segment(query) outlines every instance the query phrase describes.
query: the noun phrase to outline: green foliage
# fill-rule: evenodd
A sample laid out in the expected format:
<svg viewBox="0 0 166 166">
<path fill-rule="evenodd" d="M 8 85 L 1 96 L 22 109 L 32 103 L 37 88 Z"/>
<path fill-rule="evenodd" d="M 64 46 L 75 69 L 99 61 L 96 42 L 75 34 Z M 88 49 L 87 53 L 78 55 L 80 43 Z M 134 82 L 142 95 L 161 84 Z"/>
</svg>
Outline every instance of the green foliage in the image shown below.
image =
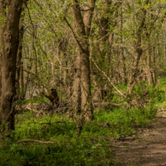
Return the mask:
<svg viewBox="0 0 166 166">
<path fill-rule="evenodd" d="M 110 155 L 112 149 L 107 146 L 108 142 L 102 142 L 94 137 L 94 135 L 90 135 L 86 134 L 82 135 L 82 137 L 77 137 L 76 132 L 76 128 L 74 122 L 70 121 L 66 123 L 53 123 L 50 125 L 44 123 L 50 121 L 50 117 L 46 116 L 41 119 L 40 123 L 35 120 L 34 123 L 27 121 L 22 122 L 22 124 L 17 124 L 16 129 L 16 134 L 14 140 L 8 140 L 4 141 L 4 144 L 0 152 L 0 157 L 1 165 L 16 165 L 20 166 L 28 164 L 39 165 L 47 165 L 51 166 L 56 165 L 83 165 L 109 165 L 111 162 Z M 28 143 L 20 144 L 16 143 L 18 139 L 29 139 L 50 140 L 56 143 L 49 145 Z M 59 120 L 63 120 L 54 115 L 51 119 L 54 121 Z M 5 145 L 5 142 L 10 142 L 10 145 L 8 144 Z M 96 133 L 99 137 L 100 132 Z M 90 130 L 90 126 L 88 126 L 88 130 Z M 60 116 L 64 119 L 65 117 Z"/>
<path fill-rule="evenodd" d="M 48 102 L 49 100 L 47 98 L 39 96 L 37 96 L 31 99 L 25 100 L 24 103 L 21 104 L 37 103 L 44 102 Z"/>
<path fill-rule="evenodd" d="M 40 119 L 33 118 L 33 114 L 31 112 L 27 112 L 22 115 L 20 114 L 18 118 L 23 120 L 16 124 L 16 130 L 12 139 L 6 139 L 1 146 L 0 155 L 1 166 L 12 165 L 16 165 L 20 166 L 28 164 L 37 165 L 47 165 L 51 166 L 58 165 L 80 165 L 84 166 L 85 165 L 89 166 L 94 165 L 109 165 L 113 162 L 111 156 L 112 148 L 110 148 L 111 141 L 114 137 L 114 139 L 119 139 L 123 137 L 135 134 L 135 127 L 139 126 L 143 127 L 148 125 L 150 119 L 154 117 L 156 112 L 156 109 L 151 110 L 149 106 L 144 108 L 144 111 L 140 111 L 140 109 L 134 107 L 128 110 L 126 110 L 123 108 L 114 109 L 113 111 L 107 110 L 101 110 L 103 111 L 96 110 L 94 113 L 94 121 L 90 122 L 84 126 L 81 137 L 77 137 L 77 130 L 74 122 L 65 115 L 57 114 L 53 115 L 52 117 L 48 116 L 41 117 Z M 22 143 L 20 144 L 16 142 L 23 139 L 34 139 L 44 141 L 51 141 L 55 144 L 40 144 L 29 142 L 31 143 Z M 66 123 L 52 123 L 58 121 L 66 121 Z M 52 122 L 50 125 L 47 123 Z"/>
<path fill-rule="evenodd" d="M 65 166 L 72 165 L 83 165 L 81 166 L 88 165 L 99 165 L 103 164 L 107 165 L 110 163 L 106 161 L 106 157 L 108 158 L 111 151 L 103 144 L 101 147 L 101 144 L 95 144 L 94 142 L 83 139 L 78 138 L 68 139 L 66 137 L 66 140 L 62 141 L 60 145 L 56 143 L 52 145 L 36 145 L 32 144 L 28 146 L 29 145 L 14 144 L 5 148 L 1 150 L 0 154 L 1 166 L 5 166 L 8 165 L 12 166 L 16 165 L 20 166 L 28 164 L 39 165 L 44 165 L 42 166 L 49 165 L 47 166 L 60 165 L 67 165 Z M 3 154 L 7 154 L 4 158 Z"/>
<path fill-rule="evenodd" d="M 135 86 L 134 90 L 133 91 L 133 96 L 140 96 L 143 100 L 143 98 L 147 100 L 150 100 L 151 98 L 151 103 L 159 102 L 163 102 L 165 100 L 165 96 L 164 91 L 157 87 L 156 87 L 145 85 L 143 82 L 144 86 L 143 85 L 141 86 Z"/>
<path fill-rule="evenodd" d="M 160 84 L 159 86 L 161 90 L 164 90 L 166 87 L 166 77 L 164 77 L 159 80 Z"/>
<path fill-rule="evenodd" d="M 13 133 L 13 138 L 6 138 L 0 145 L 0 160 L 2 166 L 15 165 L 21 166 L 24 165 L 46 165 L 50 166 L 59 165 L 83 165 L 81 166 L 88 165 L 110 165 L 114 162 L 111 156 L 112 149 L 109 145 L 111 144 L 113 139 L 120 139 L 129 136 L 137 136 L 136 130 L 139 127 L 148 127 L 150 124 L 150 120 L 156 116 L 157 110 L 161 104 L 166 105 L 165 101 L 164 85 L 166 81 L 161 79 L 161 88 L 144 85 L 135 87 L 131 96 L 131 100 L 138 100 L 145 104 L 134 105 L 128 108 L 124 106 L 122 107 L 102 110 L 96 109 L 94 112 L 94 120 L 84 126 L 80 137 L 77 136 L 77 129 L 74 121 L 61 113 L 58 113 L 51 116 L 46 115 L 35 119 L 32 112 L 25 112 L 17 116 L 18 122 L 16 125 L 16 129 Z M 39 144 L 31 142 L 25 143 L 17 143 L 18 140 L 29 139 L 54 142 L 51 144 Z M 118 98 L 118 94 L 114 93 L 112 101 L 116 103 L 124 102 L 124 98 Z M 26 103 L 31 102 L 40 102 L 44 99 L 37 98 L 30 101 L 26 101 Z M 118 88 L 125 92 L 127 87 L 123 85 L 118 85 Z M 61 121 L 66 123 L 58 123 Z"/>
</svg>

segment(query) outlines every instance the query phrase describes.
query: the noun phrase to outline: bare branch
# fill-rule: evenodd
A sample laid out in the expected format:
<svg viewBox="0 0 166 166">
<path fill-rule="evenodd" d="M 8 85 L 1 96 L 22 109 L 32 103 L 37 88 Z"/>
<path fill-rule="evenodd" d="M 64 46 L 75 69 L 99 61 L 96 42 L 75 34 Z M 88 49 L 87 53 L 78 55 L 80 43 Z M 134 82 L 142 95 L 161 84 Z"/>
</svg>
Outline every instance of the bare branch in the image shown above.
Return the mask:
<svg viewBox="0 0 166 166">
<path fill-rule="evenodd" d="M 110 78 L 107 76 L 105 72 L 101 70 L 97 64 L 95 63 L 93 59 L 91 59 L 94 64 L 99 71 L 106 77 L 109 82 L 120 95 L 126 98 L 126 97 L 121 91 L 117 89 L 115 85 L 111 82 Z"/>
<path fill-rule="evenodd" d="M 49 124 L 49 125 L 57 123 L 69 123 L 71 122 L 61 121 L 57 121 L 53 122 L 43 123 L 39 123 L 43 125 L 44 124 Z"/>
<path fill-rule="evenodd" d="M 18 143 L 29 142 L 33 142 L 43 144 L 54 144 L 54 142 L 48 141 L 44 141 L 36 140 L 27 139 L 23 140 L 20 140 L 16 142 Z"/>
</svg>

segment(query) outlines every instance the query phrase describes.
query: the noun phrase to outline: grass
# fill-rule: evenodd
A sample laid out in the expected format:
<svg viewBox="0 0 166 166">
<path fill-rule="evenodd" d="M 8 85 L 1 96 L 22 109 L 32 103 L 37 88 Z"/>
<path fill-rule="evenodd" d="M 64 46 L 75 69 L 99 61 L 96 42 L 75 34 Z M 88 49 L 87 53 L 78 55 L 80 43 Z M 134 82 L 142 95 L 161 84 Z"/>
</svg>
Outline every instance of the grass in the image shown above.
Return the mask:
<svg viewBox="0 0 166 166">
<path fill-rule="evenodd" d="M 85 125 L 83 129 L 80 137 L 77 137 L 77 131 L 75 123 L 65 115 L 60 114 L 56 114 L 51 117 L 46 115 L 42 117 L 38 118 L 34 118 L 31 112 L 26 112 L 18 115 L 18 123 L 16 123 L 16 129 L 13 133 L 13 138 L 7 138 L 2 142 L 0 144 L 0 165 L 3 166 L 47 166 L 91 166 L 99 166 L 120 165 L 118 160 L 116 164 L 114 160 L 113 162 L 113 157 L 111 145 L 113 139 L 119 139 L 123 137 L 130 136 L 134 136 L 136 131 L 136 127 L 145 127 L 149 125 L 151 120 L 156 116 L 157 109 L 162 103 L 165 108 L 164 95 L 163 90 L 164 86 L 160 86 L 163 88 L 157 89 L 149 89 L 149 98 L 152 98 L 151 102 L 144 107 L 145 108 L 134 107 L 127 109 L 123 107 L 103 110 L 96 109 L 94 112 L 94 120 Z M 52 144 L 23 143 L 17 143 L 18 140 L 22 140 L 24 139 L 34 139 L 44 141 L 50 141 L 55 142 Z M 51 122 L 62 121 L 66 121 L 66 123 L 58 123 L 46 124 L 51 121 Z M 164 84 L 166 83 L 166 79 L 160 81 Z M 112 100 L 116 102 L 117 96 Z M 141 91 L 138 87 L 137 91 Z"/>
<path fill-rule="evenodd" d="M 40 165 L 47 165 L 51 166 L 58 165 L 64 165 L 68 166 L 73 165 L 85 165 L 89 166 L 94 165 L 109 165 L 112 163 L 112 159 L 111 155 L 112 149 L 109 145 L 110 145 L 113 138 L 118 139 L 125 136 L 132 135 L 134 132 L 133 124 L 144 126 L 148 124 L 149 118 L 148 114 L 141 114 L 139 110 L 135 108 L 127 111 L 127 113 L 125 109 L 119 108 L 112 111 L 107 110 L 99 111 L 96 110 L 94 114 L 94 121 L 84 126 L 81 137 L 77 137 L 76 127 L 74 122 L 70 119 L 63 115 L 54 115 L 51 120 L 53 122 L 62 120 L 68 123 L 54 123 L 50 125 L 44 123 L 50 122 L 50 116 L 44 116 L 39 120 L 33 118 L 30 112 L 26 112 L 27 119 L 16 124 L 16 130 L 13 139 L 7 139 L 3 142 L 3 146 L 1 147 L 0 156 L 1 166 L 11 165 L 10 166 L 14 165 L 21 166 L 30 164 L 39 166 Z M 46 144 L 27 143 L 17 144 L 17 141 L 24 139 L 35 139 L 45 141 L 53 141 L 54 144 Z M 108 126 L 102 125 L 100 124 L 108 124 Z M 23 118 L 22 115 L 18 118 Z"/>
</svg>

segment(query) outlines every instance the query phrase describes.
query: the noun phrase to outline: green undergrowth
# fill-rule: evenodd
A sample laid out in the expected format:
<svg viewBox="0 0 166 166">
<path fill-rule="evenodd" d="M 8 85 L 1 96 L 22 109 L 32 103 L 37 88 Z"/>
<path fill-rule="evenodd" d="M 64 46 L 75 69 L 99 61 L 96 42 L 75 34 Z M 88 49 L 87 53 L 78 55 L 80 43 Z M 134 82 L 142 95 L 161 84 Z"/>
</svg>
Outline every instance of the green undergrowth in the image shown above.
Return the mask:
<svg viewBox="0 0 166 166">
<path fill-rule="evenodd" d="M 159 108 L 157 109 L 166 109 L 166 103 L 165 99 L 166 95 L 166 90 L 165 92 L 166 88 L 166 77 L 162 77 L 164 78 L 161 78 L 158 84 L 159 84 L 158 87 L 158 91 L 161 93 L 158 93 L 159 96 L 161 100 L 156 101 L 155 106 Z"/>
<path fill-rule="evenodd" d="M 148 126 L 149 120 L 155 116 L 156 110 L 157 109 L 149 110 L 148 107 L 141 111 L 137 108 L 132 108 L 129 110 L 122 108 L 112 110 L 101 110 L 103 111 L 96 110 L 94 113 L 94 121 L 89 123 L 84 126 L 82 133 L 80 137 L 77 136 L 77 132 L 75 123 L 65 115 L 59 114 L 53 115 L 52 117 L 46 116 L 38 118 L 34 118 L 30 112 L 26 112 L 16 117 L 20 120 L 16 124 L 16 129 L 13 133 L 13 138 L 9 138 L 5 140 L 1 146 L 0 154 L 0 158 L 1 166 L 12 165 L 22 166 L 30 164 L 28 165 L 45 166 L 66 165 L 66 166 L 75 165 L 81 166 L 87 165 L 88 166 L 105 165 L 113 165 L 112 156 L 112 149 L 111 144 L 113 139 L 119 139 L 126 136 L 131 136 L 135 135 L 135 126 L 143 127 Z M 50 141 L 54 144 L 40 144 L 31 142 L 17 143 L 17 141 L 26 139 L 30 139 L 44 141 Z M 114 163 L 114 165 L 118 165 L 118 163 Z"/>
<path fill-rule="evenodd" d="M 112 140 L 118 140 L 127 136 L 137 137 L 137 128 L 149 127 L 152 119 L 156 116 L 157 110 L 161 105 L 166 108 L 164 88 L 163 84 L 165 84 L 166 80 L 161 80 L 162 84 L 161 88 L 157 87 L 154 88 L 149 86 L 143 87 L 136 87 L 133 92 L 133 96 L 130 96 L 132 100 L 137 100 L 140 102 L 147 101 L 147 105 L 139 106 L 131 106 L 129 109 L 127 106 L 111 108 L 103 110 L 96 109 L 94 112 L 94 120 L 84 126 L 80 137 L 77 136 L 77 130 L 75 122 L 66 115 L 59 113 L 49 116 L 47 115 L 36 118 L 32 112 L 25 112 L 16 116 L 16 130 L 12 132 L 14 137 L 10 138 L 6 138 L 3 142 L 0 143 L 0 166 L 50 166 L 99 166 L 120 165 L 120 163 L 113 160 L 112 145 Z M 25 142 L 19 143 L 18 141 L 27 139 L 45 141 L 50 141 L 45 144 L 43 143 L 42 144 L 34 142 Z M 115 103 L 125 102 L 125 100 L 115 95 L 114 96 L 111 102 Z M 147 96 L 143 98 L 145 94 Z"/>
<path fill-rule="evenodd" d="M 49 102 L 49 100 L 45 97 L 38 96 L 40 97 L 37 96 L 32 99 L 30 99 L 23 101 L 22 100 L 22 104 L 36 103 L 47 102 Z"/>
</svg>

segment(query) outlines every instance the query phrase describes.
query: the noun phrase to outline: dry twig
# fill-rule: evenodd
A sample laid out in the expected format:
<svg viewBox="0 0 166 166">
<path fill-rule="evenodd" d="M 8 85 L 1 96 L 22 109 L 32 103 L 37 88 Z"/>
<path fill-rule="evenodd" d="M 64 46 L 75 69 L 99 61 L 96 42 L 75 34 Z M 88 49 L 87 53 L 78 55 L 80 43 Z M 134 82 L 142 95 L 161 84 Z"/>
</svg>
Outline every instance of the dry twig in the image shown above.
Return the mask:
<svg viewBox="0 0 166 166">
<path fill-rule="evenodd" d="M 95 63 L 93 59 L 92 60 L 92 61 L 96 67 L 106 78 L 114 88 L 120 95 L 126 98 L 126 96 L 118 89 L 116 87 L 111 81 L 109 77 L 107 76 L 105 72 L 101 70 L 97 64 Z"/>
<path fill-rule="evenodd" d="M 18 143 L 29 142 L 33 142 L 43 144 L 54 144 L 54 142 L 48 141 L 44 141 L 36 140 L 27 139 L 23 140 L 20 140 L 16 142 Z"/>
</svg>

